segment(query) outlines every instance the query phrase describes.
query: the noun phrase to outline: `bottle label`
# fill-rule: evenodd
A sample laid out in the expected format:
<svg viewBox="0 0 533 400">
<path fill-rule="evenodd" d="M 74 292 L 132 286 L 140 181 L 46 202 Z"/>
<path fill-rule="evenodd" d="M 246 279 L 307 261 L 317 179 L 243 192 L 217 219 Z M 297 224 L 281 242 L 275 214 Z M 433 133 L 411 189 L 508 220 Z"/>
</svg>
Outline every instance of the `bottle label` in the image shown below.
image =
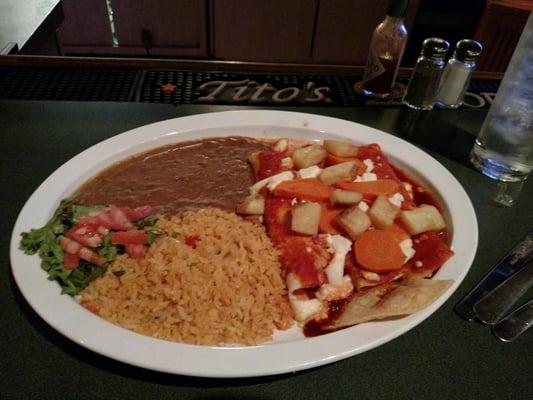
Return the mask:
<svg viewBox="0 0 533 400">
<path fill-rule="evenodd" d="M 367 82 L 375 78 L 380 75 L 386 71 L 385 67 L 383 66 L 378 57 L 371 47 L 365 68 L 363 78 L 363 82 Z"/>
</svg>

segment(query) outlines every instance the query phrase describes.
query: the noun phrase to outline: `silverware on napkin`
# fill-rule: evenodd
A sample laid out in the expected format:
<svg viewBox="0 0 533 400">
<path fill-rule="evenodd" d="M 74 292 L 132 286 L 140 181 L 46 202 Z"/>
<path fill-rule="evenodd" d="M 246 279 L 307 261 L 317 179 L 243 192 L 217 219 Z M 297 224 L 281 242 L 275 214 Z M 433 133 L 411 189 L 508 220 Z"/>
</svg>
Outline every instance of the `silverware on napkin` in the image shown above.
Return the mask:
<svg viewBox="0 0 533 400">
<path fill-rule="evenodd" d="M 507 279 L 522 268 L 533 255 L 533 228 L 506 254 L 507 255 L 494 266 L 494 267 L 455 307 L 455 311 L 462 317 L 470 321 L 477 317 L 473 307 L 483 298 L 501 284 Z"/>
</svg>

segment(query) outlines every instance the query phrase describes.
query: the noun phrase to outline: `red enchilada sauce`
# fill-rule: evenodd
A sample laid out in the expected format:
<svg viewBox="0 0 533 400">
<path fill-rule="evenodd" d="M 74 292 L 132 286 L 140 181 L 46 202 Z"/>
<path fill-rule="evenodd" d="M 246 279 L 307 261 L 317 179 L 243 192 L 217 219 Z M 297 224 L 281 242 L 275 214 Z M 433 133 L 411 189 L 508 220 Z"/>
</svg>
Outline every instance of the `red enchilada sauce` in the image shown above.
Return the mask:
<svg viewBox="0 0 533 400">
<path fill-rule="evenodd" d="M 137 155 L 113 165 L 93 178 L 78 190 L 77 203 L 86 205 L 105 204 L 134 207 L 149 204 L 155 208 L 156 212 L 168 215 L 175 215 L 184 211 L 209 207 L 216 207 L 228 211 L 234 211 L 237 204 L 248 195 L 249 188 L 255 181 L 246 160 L 250 154 L 256 151 L 268 149 L 268 146 L 252 139 L 240 137 L 224 137 L 177 143 L 162 147 Z"/>
<path fill-rule="evenodd" d="M 449 258 L 453 254 L 445 244 L 447 240 L 447 232 L 443 230 L 437 232 L 431 231 L 413 236 L 413 247 L 416 255 L 400 270 L 408 274 L 412 271 L 431 274 L 442 265 L 443 261 Z M 310 320 L 304 326 L 304 335 L 308 337 L 319 336 L 332 331 L 325 328 L 330 325 L 340 317 L 346 305 L 356 296 L 364 295 L 373 285 L 360 290 L 356 290 L 350 297 L 330 302 L 327 317 L 321 320 Z M 431 193 L 400 169 L 387 162 L 380 165 L 374 170 L 383 176 L 384 169 L 388 177 L 410 184 L 413 190 L 413 206 L 419 206 L 423 204 L 433 205 L 441 210 L 440 206 Z M 356 274 L 356 268 L 360 268 L 353 256 L 353 251 L 346 256 L 345 269 L 350 275 Z M 376 157 L 382 154 L 373 154 L 373 145 L 365 147 L 368 152 L 365 157 L 374 157 L 377 165 L 381 160 Z M 391 286 L 386 284 L 390 281 L 385 274 L 382 281 L 375 284 L 384 284 L 383 288 L 384 292 L 392 290 Z M 418 268 L 414 266 L 417 261 L 421 262 L 423 267 Z M 388 275 L 395 276 L 400 271 L 393 271 Z M 402 193 L 407 198 L 407 190 Z M 400 220 L 395 222 L 401 224 Z"/>
</svg>

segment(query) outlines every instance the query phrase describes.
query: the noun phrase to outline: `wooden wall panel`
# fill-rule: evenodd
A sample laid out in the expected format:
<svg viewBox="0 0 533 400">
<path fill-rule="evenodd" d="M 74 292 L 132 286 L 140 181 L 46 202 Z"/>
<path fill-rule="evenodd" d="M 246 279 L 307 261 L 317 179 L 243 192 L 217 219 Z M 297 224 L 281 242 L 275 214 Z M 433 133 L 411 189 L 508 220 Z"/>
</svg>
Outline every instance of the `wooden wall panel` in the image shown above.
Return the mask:
<svg viewBox="0 0 533 400">
<path fill-rule="evenodd" d="M 211 5 L 213 25 L 213 44 L 212 51 L 216 59 L 254 61 L 285 62 L 311 62 L 311 52 L 314 26 L 318 0 L 280 0 L 258 1 L 224 0 L 211 0 Z"/>
<path fill-rule="evenodd" d="M 129 48 L 133 52 L 139 51 L 144 52 L 144 45 L 142 35 L 143 30 L 149 31 L 152 40 L 150 54 L 157 55 L 196 56 L 207 57 L 206 26 L 206 17 L 205 0 L 112 0 L 116 32 L 122 52 L 127 52 Z"/>
<path fill-rule="evenodd" d="M 374 28 L 384 19 L 387 8 L 388 0 L 320 0 L 316 29 L 313 53 L 313 62 L 322 63 L 329 63 L 365 65 L 370 41 Z M 412 24 L 418 7 L 419 0 L 410 0 L 406 15 L 406 24 L 408 31 Z"/>
<path fill-rule="evenodd" d="M 513 54 L 533 5 L 532 0 L 528 5 L 519 1 L 514 4 L 510 1 L 489 1 L 476 30 L 475 37 L 484 47 L 478 62 L 477 69 L 487 71 L 495 71 L 504 72 L 508 65 Z"/>
<path fill-rule="evenodd" d="M 100 46 L 112 47 L 112 37 L 105 0 L 61 0 L 64 13 L 64 20 L 58 31 L 58 39 L 62 47 L 83 46 L 83 47 Z"/>
</svg>

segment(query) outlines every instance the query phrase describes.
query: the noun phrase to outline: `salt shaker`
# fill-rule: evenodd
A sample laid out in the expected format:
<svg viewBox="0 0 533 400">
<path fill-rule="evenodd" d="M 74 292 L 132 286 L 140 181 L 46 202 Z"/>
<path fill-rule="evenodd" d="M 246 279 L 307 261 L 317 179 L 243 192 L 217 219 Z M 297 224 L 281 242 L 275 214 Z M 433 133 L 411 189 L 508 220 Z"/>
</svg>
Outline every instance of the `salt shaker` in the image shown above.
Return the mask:
<svg viewBox="0 0 533 400">
<path fill-rule="evenodd" d="M 446 108 L 455 109 L 459 107 L 463 104 L 463 100 L 464 94 L 468 87 L 471 75 L 476 66 L 476 62 L 482 50 L 481 44 L 473 40 L 467 39 L 463 39 L 458 42 L 455 48 L 454 53 L 448 62 L 443 73 L 436 98 L 436 105 L 440 108 Z"/>
<path fill-rule="evenodd" d="M 442 38 L 427 38 L 423 43 L 421 54 L 416 63 L 405 95 L 403 98 L 403 103 L 411 108 L 419 110 L 430 110 L 433 108 L 440 80 L 445 64 L 444 60 L 450 44 Z"/>
</svg>

